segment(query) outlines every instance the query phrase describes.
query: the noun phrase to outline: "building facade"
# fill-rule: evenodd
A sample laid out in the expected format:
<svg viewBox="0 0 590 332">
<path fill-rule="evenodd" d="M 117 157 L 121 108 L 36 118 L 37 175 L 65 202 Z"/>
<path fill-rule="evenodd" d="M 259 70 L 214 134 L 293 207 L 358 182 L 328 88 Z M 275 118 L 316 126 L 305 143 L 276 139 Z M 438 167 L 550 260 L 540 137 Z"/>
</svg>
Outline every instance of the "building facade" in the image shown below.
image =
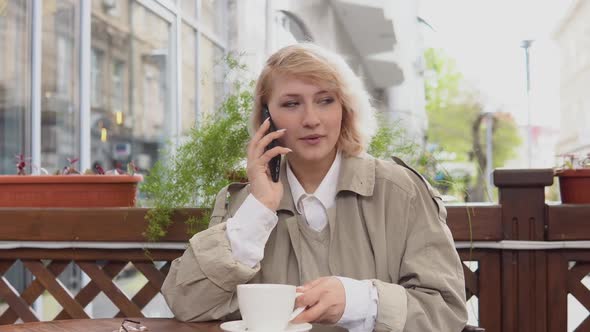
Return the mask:
<svg viewBox="0 0 590 332">
<path fill-rule="evenodd" d="M 149 169 L 159 158 L 160 151 L 166 142 L 176 140 L 195 124 L 203 113 L 214 111 L 228 87 L 224 86 L 222 56 L 229 51 L 242 54 L 254 78 L 269 54 L 281 47 L 299 41 L 312 41 L 342 54 L 351 66 L 364 80 L 385 120 L 400 121 L 412 138 L 421 141 L 426 128 L 421 41 L 417 19 L 417 3 L 411 0 L 384 1 L 337 0 L 329 1 L 304 0 L 45 0 L 0 0 L 0 94 L 0 174 L 15 173 L 14 156 L 22 154 L 31 160 L 32 172 L 53 171 L 65 167 L 68 158 L 79 158 L 81 170 L 101 165 L 105 169 L 117 168 L 132 160 L 142 169 Z"/>
<path fill-rule="evenodd" d="M 281 47 L 296 42 L 311 41 L 343 55 L 353 70 L 363 78 L 366 86 L 373 97 L 373 102 L 384 120 L 395 122 L 406 129 L 409 138 L 422 144 L 427 126 L 427 120 L 425 110 L 423 44 L 420 25 L 418 21 L 418 1 L 410 0 L 334 0 L 328 1 L 306 0 L 276 0 L 270 1 L 247 0 L 234 2 L 230 7 L 230 17 L 234 17 L 235 27 L 229 34 L 229 44 L 231 49 L 239 50 L 244 56 L 253 73 L 258 72 L 267 56 Z"/>
<path fill-rule="evenodd" d="M 554 34 L 555 39 L 561 51 L 560 94 L 561 133 L 557 146 L 557 154 L 573 153 L 583 157 L 590 152 L 590 97 L 585 88 L 590 85 L 590 23 L 590 2 L 577 0 L 573 2 L 572 6 L 559 25 Z"/>
<path fill-rule="evenodd" d="M 30 158 L 34 173 L 42 168 L 51 172 L 64 167 L 68 158 L 80 158 L 80 168 L 84 169 L 99 165 L 106 169 L 118 167 L 133 159 L 140 168 L 148 169 L 155 163 L 165 142 L 179 137 L 195 123 L 200 113 L 213 108 L 222 96 L 222 76 L 216 64 L 227 49 L 227 0 L 42 0 L 0 0 L 0 89 L 0 174 L 14 173 L 14 156 L 22 154 Z"/>
</svg>

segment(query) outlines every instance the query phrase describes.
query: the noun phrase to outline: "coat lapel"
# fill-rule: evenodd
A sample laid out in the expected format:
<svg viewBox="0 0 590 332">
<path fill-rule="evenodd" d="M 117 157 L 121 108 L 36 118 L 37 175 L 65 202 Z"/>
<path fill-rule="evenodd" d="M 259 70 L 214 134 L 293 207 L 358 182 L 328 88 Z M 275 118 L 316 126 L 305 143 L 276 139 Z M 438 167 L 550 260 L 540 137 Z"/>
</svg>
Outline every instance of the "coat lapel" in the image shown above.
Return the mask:
<svg viewBox="0 0 590 332">
<path fill-rule="evenodd" d="M 367 232 L 363 212 L 360 208 L 359 199 L 373 195 L 375 184 L 375 158 L 365 154 L 357 157 L 349 157 L 343 158 L 338 182 L 335 206 L 327 211 L 330 229 L 329 263 L 332 274 L 346 276 L 359 279 L 365 279 L 371 276 L 375 268 L 374 262 L 362 258 L 365 252 L 373 252 Z"/>
<path fill-rule="evenodd" d="M 288 234 L 290 239 L 292 248 L 296 258 L 298 266 L 300 266 L 301 256 L 300 233 L 297 220 L 298 218 L 294 204 L 291 191 L 286 173 L 286 161 L 284 157 L 281 164 L 280 181 L 283 185 L 283 196 L 279 204 L 277 211 L 277 213 L 285 215 L 283 218 L 279 218 L 279 222 L 284 222 L 287 227 Z M 300 273 L 299 280 L 301 280 L 301 271 Z"/>
<path fill-rule="evenodd" d="M 297 216 L 290 216 L 285 221 L 291 242 L 292 247 L 299 267 L 299 280 L 302 280 L 301 275 L 301 248 L 300 233 L 298 227 Z"/>
<path fill-rule="evenodd" d="M 339 275 L 339 271 L 342 270 L 340 262 L 332 258 L 333 248 L 332 244 L 335 236 L 336 222 L 336 212 L 337 210 L 335 206 L 327 210 L 328 217 L 328 221 L 330 236 L 330 243 L 328 251 L 328 261 L 329 269 L 332 275 Z M 338 200 L 336 200 L 337 205 Z"/>
</svg>

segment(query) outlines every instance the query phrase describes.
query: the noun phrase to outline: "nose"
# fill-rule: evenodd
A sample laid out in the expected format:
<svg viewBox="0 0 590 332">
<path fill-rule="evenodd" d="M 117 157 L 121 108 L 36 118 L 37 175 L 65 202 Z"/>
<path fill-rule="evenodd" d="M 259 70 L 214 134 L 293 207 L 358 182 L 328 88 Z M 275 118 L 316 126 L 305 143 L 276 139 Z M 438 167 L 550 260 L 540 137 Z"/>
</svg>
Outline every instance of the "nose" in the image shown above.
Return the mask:
<svg viewBox="0 0 590 332">
<path fill-rule="evenodd" d="M 312 128 L 317 127 L 320 123 L 320 119 L 318 114 L 318 110 L 315 108 L 313 104 L 309 104 L 305 106 L 302 123 L 304 127 L 308 127 Z"/>
</svg>

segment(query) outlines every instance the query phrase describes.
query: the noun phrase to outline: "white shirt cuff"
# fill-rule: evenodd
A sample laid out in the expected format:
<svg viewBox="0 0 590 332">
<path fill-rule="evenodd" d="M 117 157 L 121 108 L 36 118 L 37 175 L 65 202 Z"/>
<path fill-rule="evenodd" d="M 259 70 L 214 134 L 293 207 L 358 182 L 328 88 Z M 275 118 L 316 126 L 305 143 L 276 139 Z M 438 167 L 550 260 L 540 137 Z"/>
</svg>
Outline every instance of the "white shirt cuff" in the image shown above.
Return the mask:
<svg viewBox="0 0 590 332">
<path fill-rule="evenodd" d="M 226 235 L 230 244 L 233 258 L 237 261 L 252 268 L 256 266 L 263 258 L 265 245 L 271 233 L 278 221 L 277 214 L 261 203 L 250 193 L 234 216 L 228 219 L 226 225 Z"/>
<path fill-rule="evenodd" d="M 343 314 L 337 325 L 347 329 L 352 332 L 369 332 L 374 330 L 378 309 L 378 293 L 376 288 L 370 280 L 359 280 L 343 277 L 337 277 L 342 283 L 345 289 L 346 301 L 345 309 Z"/>
</svg>

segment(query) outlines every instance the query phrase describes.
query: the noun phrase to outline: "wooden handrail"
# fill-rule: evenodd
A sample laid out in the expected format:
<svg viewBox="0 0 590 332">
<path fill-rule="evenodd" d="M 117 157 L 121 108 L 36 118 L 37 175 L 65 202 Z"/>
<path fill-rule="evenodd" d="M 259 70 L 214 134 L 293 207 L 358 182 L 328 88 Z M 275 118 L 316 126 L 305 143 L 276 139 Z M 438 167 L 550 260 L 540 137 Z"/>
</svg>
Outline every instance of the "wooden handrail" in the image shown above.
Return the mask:
<svg viewBox="0 0 590 332">
<path fill-rule="evenodd" d="M 0 241 L 83 241 L 112 242 L 143 242 L 147 240 L 143 234 L 146 228 L 147 222 L 145 218 L 148 208 L 89 208 L 85 209 L 75 208 L 0 208 Z M 482 204 L 480 205 L 456 206 L 448 206 L 448 224 L 456 241 L 502 241 L 501 207 L 497 205 Z M 204 209 L 188 208 L 176 210 L 172 218 L 173 222 L 168 231 L 167 235 L 159 241 L 164 242 L 180 242 L 185 243 L 189 240 L 188 229 L 183 222 L 189 217 L 194 216 L 199 217 L 204 213 Z M 198 226 L 197 231 L 203 230 L 204 226 Z"/>
</svg>

